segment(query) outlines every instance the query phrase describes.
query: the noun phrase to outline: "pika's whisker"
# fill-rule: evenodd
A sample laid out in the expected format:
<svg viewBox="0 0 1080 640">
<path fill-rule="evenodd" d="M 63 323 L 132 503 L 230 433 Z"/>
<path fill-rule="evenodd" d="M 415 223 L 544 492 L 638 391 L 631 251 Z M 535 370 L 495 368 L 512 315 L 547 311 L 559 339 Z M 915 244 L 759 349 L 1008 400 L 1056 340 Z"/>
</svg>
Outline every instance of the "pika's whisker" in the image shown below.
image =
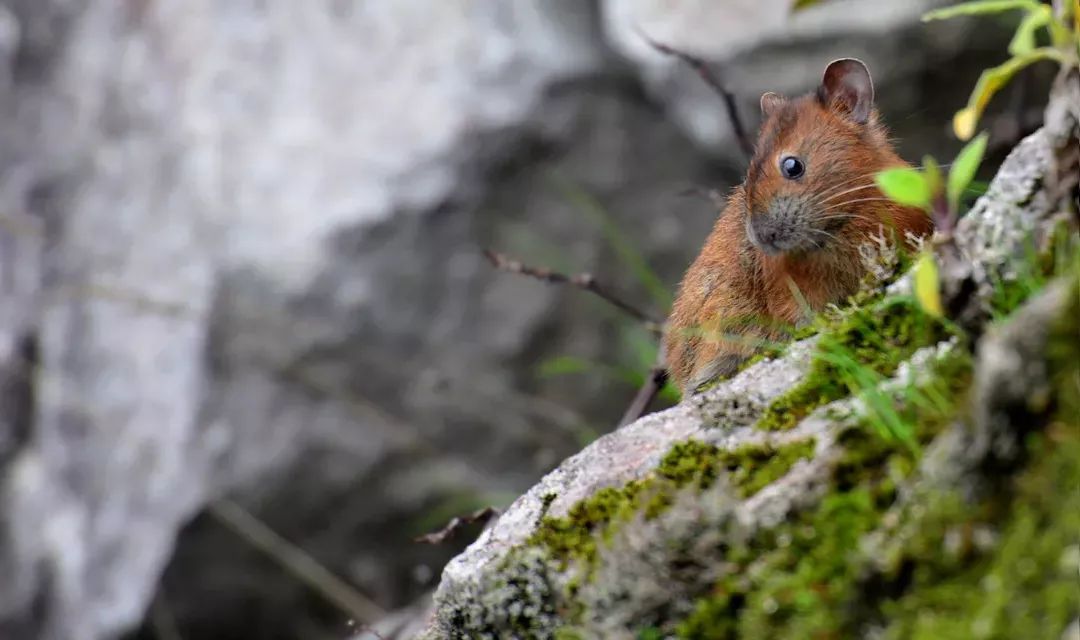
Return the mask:
<svg viewBox="0 0 1080 640">
<path fill-rule="evenodd" d="M 875 222 L 875 219 L 869 216 L 859 214 L 845 213 L 832 213 L 834 214 L 820 216 L 817 219 L 824 222 L 841 219 L 855 219 L 870 222 Z"/>
<path fill-rule="evenodd" d="M 852 183 L 863 179 L 872 178 L 876 175 L 875 171 L 870 173 L 862 174 L 840 182 L 827 189 L 820 194 L 819 197 L 825 197 Z"/>
<path fill-rule="evenodd" d="M 845 202 L 832 205 L 822 213 L 829 213 L 852 204 L 863 202 L 892 202 L 891 199 L 883 197 L 875 197 L 873 198 L 862 198 L 845 201 Z"/>
<path fill-rule="evenodd" d="M 818 200 L 816 204 L 825 204 L 834 199 L 865 189 L 876 188 L 876 182 L 868 184 L 850 188 L 840 192 Z"/>
<path fill-rule="evenodd" d="M 829 232 L 822 229 L 811 228 L 810 231 L 826 236 L 834 241 L 839 242 L 840 240 L 837 236 Z"/>
</svg>

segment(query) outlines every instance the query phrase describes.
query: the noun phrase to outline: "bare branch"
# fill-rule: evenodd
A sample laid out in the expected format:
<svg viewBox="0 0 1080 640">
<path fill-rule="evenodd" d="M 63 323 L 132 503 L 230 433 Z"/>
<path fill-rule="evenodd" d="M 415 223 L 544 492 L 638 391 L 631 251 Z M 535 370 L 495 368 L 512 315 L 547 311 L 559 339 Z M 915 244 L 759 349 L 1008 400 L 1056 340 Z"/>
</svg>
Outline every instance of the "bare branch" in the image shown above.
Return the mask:
<svg viewBox="0 0 1080 640">
<path fill-rule="evenodd" d="M 658 335 L 662 332 L 662 324 L 643 311 L 612 293 L 599 283 L 592 274 L 584 273 L 568 275 L 545 268 L 529 266 L 492 250 L 485 249 L 483 253 L 496 269 L 531 277 L 551 284 L 567 284 L 592 293 L 644 324 L 649 331 Z"/>
<path fill-rule="evenodd" d="M 747 159 L 753 157 L 754 151 L 754 143 L 747 130 L 738 110 L 734 95 L 726 86 L 716 71 L 703 60 L 692 55 L 655 41 L 638 28 L 639 35 L 655 49 L 664 54 L 676 57 L 691 67 L 712 90 L 721 98 L 736 138 L 742 151 Z"/>
<path fill-rule="evenodd" d="M 658 348 L 656 362 L 650 370 L 646 379 L 620 421 L 618 426 L 622 427 L 645 415 L 649 406 L 667 382 L 668 377 L 665 348 L 662 340 Z"/>
<path fill-rule="evenodd" d="M 317 592 L 345 613 L 361 623 L 369 623 L 385 616 L 386 612 L 381 606 L 335 575 L 302 549 L 286 540 L 238 504 L 230 500 L 220 499 L 208 506 L 209 513 L 239 537 L 274 560 L 293 577 Z"/>
<path fill-rule="evenodd" d="M 497 509 L 489 506 L 474 512 L 466 516 L 454 517 L 442 528 L 436 531 L 414 538 L 414 541 L 427 544 L 440 544 L 451 538 L 455 535 L 466 525 L 479 522 L 484 523 L 496 516 L 501 512 Z"/>
</svg>

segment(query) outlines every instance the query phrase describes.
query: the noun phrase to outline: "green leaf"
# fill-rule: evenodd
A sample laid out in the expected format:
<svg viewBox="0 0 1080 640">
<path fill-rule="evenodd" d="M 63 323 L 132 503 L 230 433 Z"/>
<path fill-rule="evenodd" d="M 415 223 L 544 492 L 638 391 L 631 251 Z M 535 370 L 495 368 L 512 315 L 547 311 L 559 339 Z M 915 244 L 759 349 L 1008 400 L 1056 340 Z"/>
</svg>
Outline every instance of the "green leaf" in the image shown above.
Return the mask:
<svg viewBox="0 0 1080 640">
<path fill-rule="evenodd" d="M 907 206 L 914 206 L 928 209 L 930 205 L 931 195 L 928 183 L 924 175 L 916 169 L 904 167 L 904 168 L 887 169 L 876 174 L 875 180 L 882 192 L 888 197 L 894 201 Z"/>
<path fill-rule="evenodd" d="M 791 9 L 791 12 L 794 13 L 808 8 L 815 5 L 820 4 L 823 0 L 795 0 Z"/>
<path fill-rule="evenodd" d="M 928 249 L 924 249 L 914 268 L 914 291 L 916 299 L 925 312 L 934 317 L 942 317 L 943 311 L 940 293 L 940 284 L 937 266 L 933 253 Z"/>
<path fill-rule="evenodd" d="M 989 182 L 984 180 L 973 180 L 965 190 L 965 195 L 978 197 L 986 193 L 989 186 Z"/>
<path fill-rule="evenodd" d="M 957 156 L 949 172 L 947 186 L 948 201 L 952 211 L 958 211 L 961 196 L 971 183 L 980 165 L 987 146 L 988 134 L 984 132 L 966 145 Z"/>
<path fill-rule="evenodd" d="M 1055 60 L 1062 64 L 1066 62 L 1064 54 L 1060 51 L 1051 47 L 1040 47 L 1022 55 L 1011 58 L 1000 65 L 983 71 L 978 80 L 966 107 L 957 113 L 954 119 L 954 131 L 960 140 L 969 140 L 973 134 L 978 120 L 990 99 L 999 90 L 1020 70 L 1040 60 Z"/>
<path fill-rule="evenodd" d="M 1021 56 L 1029 53 L 1036 48 L 1036 31 L 1040 28 L 1045 26 L 1052 20 L 1052 12 L 1049 5 L 1041 5 L 1038 9 L 1030 11 L 1021 21 L 1008 47 L 1009 53 L 1014 56 Z"/>
<path fill-rule="evenodd" d="M 1030 11 L 1037 11 L 1041 5 L 1037 0 L 977 0 L 930 11 L 922 16 L 922 22 L 950 19 L 954 17 L 996 13 L 1012 10 L 1023 9 Z"/>
</svg>

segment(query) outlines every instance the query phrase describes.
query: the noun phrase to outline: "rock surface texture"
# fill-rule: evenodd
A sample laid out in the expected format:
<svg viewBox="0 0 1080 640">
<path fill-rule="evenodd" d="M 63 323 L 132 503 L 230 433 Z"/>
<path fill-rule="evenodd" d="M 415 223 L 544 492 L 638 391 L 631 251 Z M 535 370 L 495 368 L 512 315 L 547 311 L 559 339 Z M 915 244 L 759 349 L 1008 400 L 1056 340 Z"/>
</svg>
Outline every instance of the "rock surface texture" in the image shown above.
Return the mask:
<svg viewBox="0 0 1080 640">
<path fill-rule="evenodd" d="M 947 307 L 977 319 L 962 329 L 927 316 L 913 300 L 910 274 L 834 313 L 815 334 L 679 405 L 607 434 L 561 465 L 521 497 L 444 571 L 423 638 L 731 638 L 800 637 L 951 638 L 1065 638 L 1080 616 L 1080 544 L 1080 369 L 1080 248 L 1075 187 L 1065 198 L 1049 198 L 1045 186 L 1058 180 L 1060 152 L 1080 143 L 1080 72 L 1059 77 L 1043 129 L 1023 140 L 1005 160 L 988 191 L 960 223 L 955 242 L 963 261 L 941 269 Z M 843 353 L 860 361 L 864 383 L 848 388 L 849 370 L 836 364 Z"/>
<path fill-rule="evenodd" d="M 597 361 L 619 361 L 632 349 L 623 324 L 571 293 L 492 272 L 479 253 L 486 245 L 568 271 L 587 269 L 630 290 L 635 285 L 594 204 L 607 211 L 660 275 L 648 286 L 657 309 L 711 225 L 711 204 L 678 196 L 688 185 L 729 186 L 741 165 L 719 105 L 689 73 L 639 46 L 633 25 L 722 62 L 745 114 L 754 114 L 761 90 L 805 90 L 829 58 L 859 54 L 874 68 L 881 103 L 909 157 L 952 149 L 927 123 L 944 123 L 984 64 L 984 45 L 1000 50 L 1001 34 L 919 27 L 916 15 L 932 2 L 903 2 L 862 19 L 871 0 L 846 0 L 788 21 L 781 2 L 742 3 L 745 13 L 714 15 L 713 2 L 686 3 L 665 18 L 663 3 L 579 0 L 310 2 L 1 0 L 0 5 L 0 596 L 0 638 L 103 640 L 138 626 L 153 603 L 158 627 L 173 619 L 182 637 L 295 638 L 342 614 L 212 516 L 196 514 L 225 493 L 371 599 L 360 623 L 431 588 L 438 569 L 456 549 L 413 545 L 410 538 L 451 515 L 521 492 L 592 434 L 606 429 L 626 400 L 607 380 L 538 378 L 535 363 L 566 353 Z"/>
</svg>

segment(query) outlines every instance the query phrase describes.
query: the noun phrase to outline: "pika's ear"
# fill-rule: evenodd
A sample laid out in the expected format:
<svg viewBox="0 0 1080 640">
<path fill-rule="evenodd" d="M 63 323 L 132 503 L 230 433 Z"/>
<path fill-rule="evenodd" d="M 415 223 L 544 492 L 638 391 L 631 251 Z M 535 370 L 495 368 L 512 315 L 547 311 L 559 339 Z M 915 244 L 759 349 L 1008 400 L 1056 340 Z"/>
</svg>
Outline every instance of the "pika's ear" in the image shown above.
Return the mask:
<svg viewBox="0 0 1080 640">
<path fill-rule="evenodd" d="M 764 117 L 768 117 L 778 109 L 779 109 L 786 100 L 783 96 L 773 92 L 766 92 L 761 97 L 760 102 L 761 112 Z"/>
<path fill-rule="evenodd" d="M 867 123 L 872 110 L 874 99 L 874 90 L 870 74 L 865 64 L 857 59 L 847 58 L 832 61 L 824 71 L 822 82 L 817 91 L 818 98 L 825 107 L 838 108 L 851 120 L 860 124 Z"/>
</svg>

